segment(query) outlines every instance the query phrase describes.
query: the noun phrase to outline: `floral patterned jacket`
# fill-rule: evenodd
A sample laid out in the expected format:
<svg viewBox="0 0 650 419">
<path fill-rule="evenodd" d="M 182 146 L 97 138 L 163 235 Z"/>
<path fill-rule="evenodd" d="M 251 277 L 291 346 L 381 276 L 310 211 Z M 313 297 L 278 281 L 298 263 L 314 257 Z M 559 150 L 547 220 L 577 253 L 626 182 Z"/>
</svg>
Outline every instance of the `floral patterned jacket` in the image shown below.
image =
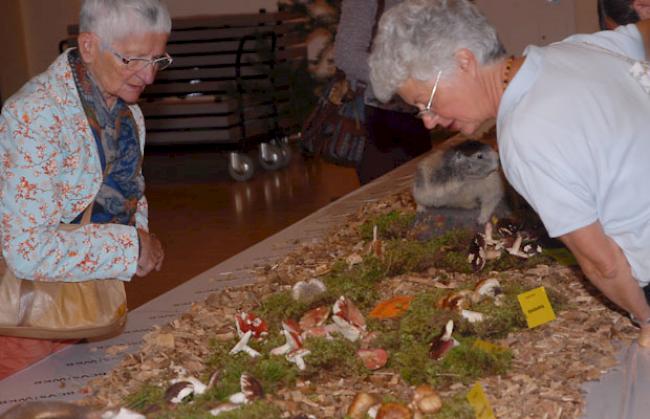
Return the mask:
<svg viewBox="0 0 650 419">
<path fill-rule="evenodd" d="M 50 280 L 79 281 L 95 279 L 117 278 L 128 282 L 137 269 L 138 251 L 137 229 L 132 226 L 116 224 L 89 224 L 71 232 L 58 229 L 60 223 L 69 223 L 92 203 L 102 183 L 102 172 L 96 144 L 78 95 L 66 52 L 59 56 L 47 70 L 33 79 L 7 101 L 0 116 L 0 233 L 2 253 L 9 267 L 18 278 L 46 281 Z M 144 197 L 137 204 L 136 227 L 147 230 L 147 203 Z M 144 120 L 138 105 L 132 105 L 131 110 L 138 126 L 142 153 L 144 149 Z"/>
</svg>

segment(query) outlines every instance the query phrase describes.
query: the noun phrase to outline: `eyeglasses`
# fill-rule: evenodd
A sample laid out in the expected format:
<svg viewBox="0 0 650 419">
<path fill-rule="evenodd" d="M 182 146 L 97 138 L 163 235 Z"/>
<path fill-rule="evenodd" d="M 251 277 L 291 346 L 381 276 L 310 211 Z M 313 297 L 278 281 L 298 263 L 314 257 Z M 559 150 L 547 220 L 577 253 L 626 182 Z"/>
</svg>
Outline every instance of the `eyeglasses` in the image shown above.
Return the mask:
<svg viewBox="0 0 650 419">
<path fill-rule="evenodd" d="M 172 57 L 167 53 L 165 53 L 161 56 L 150 59 L 141 57 L 126 57 L 117 52 L 106 43 L 102 41 L 102 46 L 108 50 L 123 63 L 128 71 L 137 72 L 142 70 L 151 64 L 156 71 L 160 71 L 165 69 L 171 65 L 173 61 Z"/>
<path fill-rule="evenodd" d="M 442 69 L 437 74 L 429 99 L 426 107 L 418 111 L 415 116 L 420 119 L 422 119 L 426 116 L 435 116 L 431 109 L 434 97 L 442 74 Z"/>
</svg>

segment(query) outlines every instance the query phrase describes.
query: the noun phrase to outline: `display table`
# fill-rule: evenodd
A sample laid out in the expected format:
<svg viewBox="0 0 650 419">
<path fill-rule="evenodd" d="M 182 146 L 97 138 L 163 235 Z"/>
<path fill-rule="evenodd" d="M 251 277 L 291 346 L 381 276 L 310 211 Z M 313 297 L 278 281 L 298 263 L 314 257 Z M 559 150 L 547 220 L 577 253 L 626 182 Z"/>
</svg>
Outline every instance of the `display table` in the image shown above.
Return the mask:
<svg viewBox="0 0 650 419">
<path fill-rule="evenodd" d="M 155 326 L 165 324 L 179 316 L 194 303 L 204 300 L 209 294 L 231 287 L 249 284 L 255 281 L 255 267 L 274 263 L 303 243 L 319 240 L 365 203 L 378 200 L 410 187 L 414 170 L 419 160 L 415 160 L 334 202 L 282 231 L 255 245 L 129 313 L 129 318 L 125 331 L 119 336 L 106 340 L 73 345 L 51 356 L 0 382 L 0 414 L 16 403 L 34 400 L 76 400 L 84 397 L 81 391 L 87 380 L 107 374 L 126 354 L 136 352 L 141 347 L 143 336 Z M 650 351 L 641 350 L 634 344 L 621 349 L 619 356 L 620 364 L 603 377 L 599 382 L 587 383 L 584 387 L 587 392 L 586 418 L 645 418 L 650 410 L 650 399 L 644 396 L 650 389 Z M 114 351 L 109 349 L 120 347 L 119 355 L 111 355 Z"/>
</svg>

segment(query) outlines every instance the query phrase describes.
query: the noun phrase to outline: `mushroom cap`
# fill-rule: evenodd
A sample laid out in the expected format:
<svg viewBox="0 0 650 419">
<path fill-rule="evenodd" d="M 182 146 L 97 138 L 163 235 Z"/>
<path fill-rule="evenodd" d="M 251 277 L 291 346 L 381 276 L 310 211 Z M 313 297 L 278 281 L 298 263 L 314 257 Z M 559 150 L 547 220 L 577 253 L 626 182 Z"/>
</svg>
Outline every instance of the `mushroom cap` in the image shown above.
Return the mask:
<svg viewBox="0 0 650 419">
<path fill-rule="evenodd" d="M 321 306 L 308 311 L 300 318 L 299 325 L 302 330 L 306 330 L 311 328 L 320 326 L 324 325 L 328 318 L 331 311 L 331 308 L 328 306 Z"/>
<path fill-rule="evenodd" d="M 188 381 L 179 381 L 170 385 L 165 392 L 164 399 L 168 402 L 174 404 L 178 404 L 188 400 L 194 393 L 194 388 L 193 384 Z"/>
<path fill-rule="evenodd" d="M 433 394 L 437 394 L 437 393 L 433 387 L 427 384 L 421 384 L 415 388 L 413 396 L 413 400 L 417 402 L 418 401 L 425 397 Z"/>
<path fill-rule="evenodd" d="M 438 360 L 444 357 L 449 350 L 458 345 L 458 342 L 452 337 L 453 327 L 454 327 L 453 320 L 449 320 L 446 324 L 442 333 L 438 337 L 434 338 L 431 344 L 429 352 L 429 357 L 435 360 Z"/>
<path fill-rule="evenodd" d="M 251 331 L 253 337 L 259 338 L 268 335 L 268 327 L 266 323 L 259 317 L 252 313 L 243 311 L 236 314 L 235 318 L 236 322 L 237 330 L 239 337 L 242 337 L 246 332 Z"/>
<path fill-rule="evenodd" d="M 356 341 L 366 330 L 366 325 L 364 317 L 357 307 L 348 299 L 344 296 L 341 296 L 335 303 L 333 307 L 333 312 L 332 319 L 345 338 L 352 341 Z"/>
<path fill-rule="evenodd" d="M 469 306 L 471 298 L 473 292 L 468 290 L 463 290 L 451 293 L 438 301 L 437 304 L 438 308 L 452 310 L 460 310 L 465 308 Z"/>
<path fill-rule="evenodd" d="M 370 370 L 376 370 L 381 368 L 385 366 L 387 362 L 389 357 L 388 352 L 383 349 L 358 349 L 357 354 L 361 359 L 365 366 Z"/>
<path fill-rule="evenodd" d="M 478 282 L 475 287 L 474 290 L 476 294 L 482 297 L 484 296 L 494 298 L 498 295 L 502 293 L 500 282 L 495 278 L 488 278 Z"/>
<path fill-rule="evenodd" d="M 248 402 L 262 398 L 264 396 L 264 392 L 263 388 L 261 384 L 256 378 L 251 375 L 247 373 L 243 373 L 240 377 L 240 386 L 242 393 L 244 393 Z"/>
<path fill-rule="evenodd" d="M 386 403 L 382 404 L 377 413 L 376 419 L 412 419 L 413 415 L 412 411 L 406 406 L 402 404 L 396 403 Z"/>
<path fill-rule="evenodd" d="M 352 419 L 365 419 L 367 414 L 369 410 L 373 405 L 377 404 L 377 399 L 369 393 L 361 392 L 356 395 L 352 401 L 346 412 L 346 416 Z"/>
<path fill-rule="evenodd" d="M 442 401 L 438 394 L 436 393 L 424 397 L 416 402 L 415 404 L 418 410 L 424 414 L 432 414 L 438 412 L 442 407 Z"/>
</svg>

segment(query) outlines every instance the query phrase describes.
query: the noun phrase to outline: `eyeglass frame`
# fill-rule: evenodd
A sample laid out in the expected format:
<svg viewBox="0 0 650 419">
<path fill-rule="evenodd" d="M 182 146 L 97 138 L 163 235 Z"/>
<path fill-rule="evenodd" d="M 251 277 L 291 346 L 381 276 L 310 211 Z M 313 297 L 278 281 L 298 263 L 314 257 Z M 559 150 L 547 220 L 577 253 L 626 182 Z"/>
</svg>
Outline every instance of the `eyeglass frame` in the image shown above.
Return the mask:
<svg viewBox="0 0 650 419">
<path fill-rule="evenodd" d="M 443 71 L 439 70 L 437 74 L 436 79 L 432 88 L 430 96 L 427 105 L 423 109 L 416 111 L 415 117 L 421 119 L 428 115 L 435 116 L 435 113 L 431 109 L 434 97 L 437 90 L 440 79 Z"/>
<path fill-rule="evenodd" d="M 156 71 L 161 71 L 169 67 L 173 63 L 173 59 L 166 51 L 163 55 L 156 58 L 132 57 L 126 57 L 121 54 L 115 50 L 106 42 L 102 39 L 102 47 L 106 49 L 110 52 L 117 58 L 126 66 L 131 62 L 146 62 L 143 67 L 136 70 L 130 70 L 136 72 L 141 71 L 146 68 L 150 65 L 153 66 Z M 157 62 L 163 60 L 169 60 L 169 64 L 165 67 L 156 69 L 155 66 Z"/>
</svg>

